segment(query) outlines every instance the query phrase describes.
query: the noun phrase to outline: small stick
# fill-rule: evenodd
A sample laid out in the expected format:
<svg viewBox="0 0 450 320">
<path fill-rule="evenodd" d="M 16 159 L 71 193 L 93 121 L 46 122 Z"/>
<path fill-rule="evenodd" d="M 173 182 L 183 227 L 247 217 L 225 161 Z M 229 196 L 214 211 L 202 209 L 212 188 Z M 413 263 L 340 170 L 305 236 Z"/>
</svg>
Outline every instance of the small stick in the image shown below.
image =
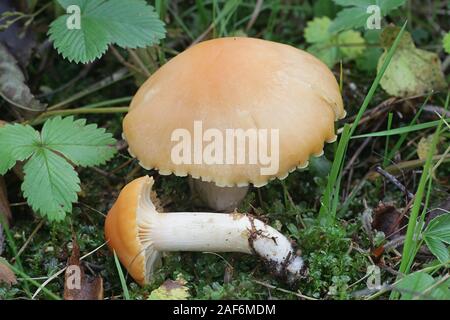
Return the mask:
<svg viewBox="0 0 450 320">
<path fill-rule="evenodd" d="M 408 199 L 410 200 L 414 198 L 414 194 L 413 194 L 394 176 L 384 170 L 379 166 L 378 165 L 375 169 L 375 171 L 382 175 L 384 177 L 391 182 L 399 189 L 404 193 L 405 193 Z"/>
</svg>

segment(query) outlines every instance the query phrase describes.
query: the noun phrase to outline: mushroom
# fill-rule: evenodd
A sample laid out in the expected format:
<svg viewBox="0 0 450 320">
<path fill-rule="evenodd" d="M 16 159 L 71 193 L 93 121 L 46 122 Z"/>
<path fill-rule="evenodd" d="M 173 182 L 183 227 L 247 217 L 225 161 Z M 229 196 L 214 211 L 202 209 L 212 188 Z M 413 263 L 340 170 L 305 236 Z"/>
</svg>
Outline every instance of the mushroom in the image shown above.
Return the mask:
<svg viewBox="0 0 450 320">
<path fill-rule="evenodd" d="M 142 285 L 148 283 L 159 264 L 161 252 L 180 251 L 239 252 L 257 255 L 264 260 L 275 274 L 285 277 L 287 281 L 291 283 L 301 278 L 306 271 L 302 258 L 298 256 L 291 242 L 278 231 L 264 223 L 250 216 L 237 213 L 227 214 L 200 212 L 192 212 L 160 213 L 157 208 L 159 204 L 156 195 L 152 190 L 153 178 L 145 176 L 131 182 L 124 187 L 115 203 L 108 213 L 105 223 L 105 237 L 111 249 L 115 251 L 118 257 L 135 281 Z"/>
<path fill-rule="evenodd" d="M 142 167 L 149 169 L 156 169 L 163 175 L 191 176 L 192 180 L 191 186 L 212 209 L 232 211 L 244 197 L 250 184 L 260 188 L 275 178 L 284 179 L 297 168 L 305 168 L 311 155 L 318 156 L 323 154 L 324 142 L 335 142 L 334 122 L 346 116 L 338 84 L 333 74 L 326 65 L 310 54 L 288 45 L 258 39 L 242 37 L 230 37 L 205 41 L 189 48 L 165 64 L 142 85 L 131 102 L 130 109 L 123 122 L 124 138 L 128 141 L 130 154 L 138 158 Z M 250 130 L 264 130 L 278 134 L 278 140 L 274 139 L 266 144 L 265 157 L 270 160 L 274 151 L 278 151 L 278 159 L 274 170 L 266 170 L 270 165 L 260 157 L 255 161 L 250 161 L 250 138 L 247 134 Z M 244 148 L 235 147 L 238 142 L 238 134 L 232 137 L 235 145 L 226 144 L 224 149 L 215 149 L 211 161 L 200 161 L 208 146 L 227 136 L 229 129 L 239 131 L 244 142 Z M 173 158 L 174 150 L 181 145 L 185 147 L 176 162 Z M 241 157 L 247 160 L 243 163 L 228 161 Z M 231 149 L 232 155 L 229 159 L 225 156 Z M 183 133 L 190 134 L 185 140 Z"/>
</svg>

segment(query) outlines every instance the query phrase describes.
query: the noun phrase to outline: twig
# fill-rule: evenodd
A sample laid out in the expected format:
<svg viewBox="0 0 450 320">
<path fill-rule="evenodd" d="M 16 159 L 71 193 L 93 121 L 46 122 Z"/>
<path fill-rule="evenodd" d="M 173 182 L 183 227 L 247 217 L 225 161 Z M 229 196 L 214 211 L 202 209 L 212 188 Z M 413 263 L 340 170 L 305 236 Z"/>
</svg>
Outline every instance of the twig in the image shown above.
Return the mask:
<svg viewBox="0 0 450 320">
<path fill-rule="evenodd" d="M 46 220 L 42 219 L 30 235 L 26 241 L 19 250 L 13 259 L 14 262 L 23 252 L 29 244 L 35 235 L 40 229 L 43 225 L 45 221 Z"/>
<path fill-rule="evenodd" d="M 271 289 L 279 291 L 285 293 L 292 294 L 300 298 L 307 300 L 313 300 L 311 301 L 319 300 L 312 297 L 306 296 L 300 293 L 296 292 L 295 292 L 281 288 L 275 286 L 261 281 L 256 280 L 252 280 L 252 281 L 265 287 Z"/>
<path fill-rule="evenodd" d="M 66 106 L 72 102 L 77 100 L 87 95 L 97 91 L 126 78 L 129 76 L 128 69 L 122 68 L 115 72 L 111 75 L 103 79 L 89 87 L 65 100 L 54 105 L 46 109 L 49 111 L 60 109 Z"/>
<path fill-rule="evenodd" d="M 145 75 L 146 77 L 150 77 L 151 75 L 150 71 L 149 71 L 145 65 L 139 57 L 134 50 L 130 49 L 128 49 L 128 51 L 131 57 L 136 63 Z"/>
<path fill-rule="evenodd" d="M 80 108 L 74 109 L 58 110 L 48 111 L 43 113 L 29 124 L 34 125 L 41 123 L 47 118 L 58 115 L 65 116 L 65 115 L 86 114 L 100 114 L 123 113 L 127 113 L 130 107 L 112 107 L 108 108 Z"/>
<path fill-rule="evenodd" d="M 109 45 L 111 46 L 109 47 L 114 56 L 116 57 L 119 62 L 120 63 L 129 69 L 130 69 L 144 76 L 146 76 L 146 75 L 141 69 L 130 63 L 126 61 L 118 51 L 113 45 Z"/>
<path fill-rule="evenodd" d="M 262 6 L 264 1 L 262 0 L 257 0 L 254 10 L 248 23 L 246 27 L 246 31 L 249 31 L 256 21 L 261 11 Z"/>
<path fill-rule="evenodd" d="M 32 299 L 36 299 L 35 298 L 39 293 L 41 291 L 45 288 L 46 285 L 56 278 L 61 274 L 67 269 L 67 265 L 66 267 L 62 269 L 50 277 L 45 281 L 41 284 L 34 294 L 33 293 Z M 107 242 L 104 243 L 90 252 L 80 258 L 80 261 L 91 255 L 107 244 Z"/>
<path fill-rule="evenodd" d="M 399 189 L 404 193 L 405 193 L 408 199 L 410 200 L 414 198 L 414 194 L 409 191 L 397 178 L 384 170 L 379 166 L 376 166 L 375 171 L 382 175 L 384 177 L 391 182 Z"/>
</svg>

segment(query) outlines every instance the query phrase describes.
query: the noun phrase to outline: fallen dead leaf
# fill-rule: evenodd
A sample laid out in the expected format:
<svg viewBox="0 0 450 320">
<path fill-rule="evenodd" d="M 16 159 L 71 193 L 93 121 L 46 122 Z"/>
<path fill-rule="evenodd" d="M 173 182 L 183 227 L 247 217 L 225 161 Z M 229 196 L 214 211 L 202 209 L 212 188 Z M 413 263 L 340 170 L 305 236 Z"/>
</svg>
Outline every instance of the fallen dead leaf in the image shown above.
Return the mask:
<svg viewBox="0 0 450 320">
<path fill-rule="evenodd" d="M 0 283 L 5 283 L 9 286 L 17 284 L 17 280 L 15 275 L 14 272 L 10 269 L 9 265 L 6 261 L 6 260 L 0 257 Z"/>
<path fill-rule="evenodd" d="M 40 112 L 45 109 L 45 105 L 39 102 L 32 94 L 29 88 L 25 83 L 26 79 L 23 73 L 17 64 L 16 60 L 4 45 L 0 43 L 0 96 L 4 98 L 9 103 L 19 108 L 23 111 L 30 112 Z"/>
<path fill-rule="evenodd" d="M 20 63 L 23 67 L 27 66 L 33 51 L 36 46 L 36 36 L 34 30 L 36 29 L 29 27 L 25 27 L 26 20 L 22 19 L 11 24 L 7 29 L 0 32 L 0 42 L 2 42 Z M 22 6 L 17 2 L 26 3 L 25 1 L 3 0 L 0 3 L 0 15 L 6 12 L 15 12 L 19 11 L 30 13 L 26 5 Z M 2 20 L 2 24 L 8 24 L 14 21 L 16 17 L 12 16 L 10 17 L 6 17 Z"/>
<path fill-rule="evenodd" d="M 103 300 L 103 280 L 100 276 L 94 277 L 90 277 L 85 274 L 84 268 L 80 263 L 80 253 L 78 244 L 75 238 L 72 240 L 73 245 L 72 254 L 67 263 L 67 269 L 65 273 L 64 294 L 64 300 Z"/>
<path fill-rule="evenodd" d="M 394 205 L 380 202 L 378 206 L 373 210 L 373 215 L 372 228 L 376 230 L 384 233 L 386 238 L 393 234 L 399 228 L 400 222 L 403 216 L 401 212 L 396 209 Z"/>
<path fill-rule="evenodd" d="M 426 137 L 422 137 L 419 142 L 417 148 L 417 152 L 419 159 L 424 160 L 427 158 L 430 148 L 431 148 L 434 136 L 435 135 L 430 135 Z M 436 150 L 435 153 L 436 155 Z"/>
<path fill-rule="evenodd" d="M 182 277 L 178 277 L 178 279 L 174 281 L 175 280 L 167 280 L 158 288 L 152 291 L 147 300 L 186 300 L 190 297 L 189 290 L 186 286 L 186 281 Z"/>
</svg>

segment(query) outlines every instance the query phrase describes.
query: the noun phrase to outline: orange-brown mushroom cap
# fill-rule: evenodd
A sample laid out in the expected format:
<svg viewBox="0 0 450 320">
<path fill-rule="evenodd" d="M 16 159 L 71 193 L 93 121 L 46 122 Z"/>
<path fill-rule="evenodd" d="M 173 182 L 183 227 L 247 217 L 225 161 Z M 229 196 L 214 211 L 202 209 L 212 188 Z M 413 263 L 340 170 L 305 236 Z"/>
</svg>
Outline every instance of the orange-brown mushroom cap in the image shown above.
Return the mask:
<svg viewBox="0 0 450 320">
<path fill-rule="evenodd" d="M 124 187 L 120 193 L 118 198 L 113 206 L 108 213 L 105 222 L 105 237 L 111 250 L 115 251 L 119 259 L 128 271 L 135 281 L 142 285 L 145 283 L 145 251 L 138 235 L 138 227 L 137 214 L 139 202 L 139 197 L 149 177 L 145 176 L 137 179 L 131 182 Z"/>
<path fill-rule="evenodd" d="M 175 57 L 153 74 L 141 87 L 131 102 L 130 110 L 123 122 L 124 137 L 128 140 L 130 153 L 139 159 L 141 165 L 147 169 L 156 168 L 162 174 L 190 175 L 205 181 L 213 181 L 219 186 L 242 186 L 250 183 L 260 186 L 275 178 L 283 179 L 297 167 L 306 167 L 310 155 L 321 155 L 325 142 L 335 141 L 334 121 L 345 116 L 342 99 L 337 81 L 326 65 L 310 54 L 288 45 L 252 38 L 237 37 L 214 39 L 197 44 Z M 171 134 L 177 129 L 186 129 L 193 135 L 193 121 L 201 121 L 204 129 L 215 128 L 223 132 L 227 129 L 279 129 L 279 169 L 276 174 L 262 175 L 260 171 L 261 164 L 175 164 L 171 159 L 171 151 L 174 144 L 171 140 Z"/>
</svg>

